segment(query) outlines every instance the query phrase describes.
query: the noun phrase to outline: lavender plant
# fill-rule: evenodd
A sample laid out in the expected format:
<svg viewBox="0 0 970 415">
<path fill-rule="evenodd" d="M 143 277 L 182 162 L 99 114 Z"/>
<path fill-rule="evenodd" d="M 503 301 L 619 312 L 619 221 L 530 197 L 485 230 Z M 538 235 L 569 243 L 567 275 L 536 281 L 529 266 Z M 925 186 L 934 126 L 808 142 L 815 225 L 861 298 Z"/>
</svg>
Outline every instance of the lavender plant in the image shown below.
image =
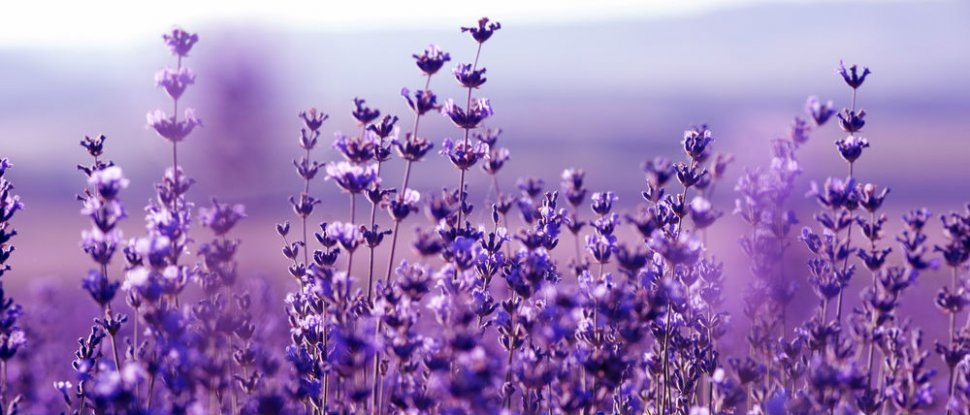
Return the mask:
<svg viewBox="0 0 970 415">
<path fill-rule="evenodd" d="M 413 57 L 425 83 L 420 89 L 399 91 L 414 119 L 402 134 L 398 119 L 354 98 L 350 113 L 357 127 L 350 133 L 334 133 L 334 162 L 317 152 L 327 115 L 313 107 L 300 113 L 299 154 L 292 164 L 299 178 L 297 193 L 288 199 L 296 218 L 275 225 L 291 280 L 282 306 L 237 260 L 243 243 L 235 231 L 246 217 L 244 206 L 215 200 L 197 210 L 187 194 L 194 182 L 178 162 L 180 145 L 201 122 L 190 108 L 178 113 L 185 91 L 197 78 L 184 64 L 199 36 L 177 28 L 162 36 L 177 64 L 156 74 L 156 83 L 171 98 L 173 113 L 156 110 L 148 115 L 148 125 L 172 147 L 172 159 L 145 210 L 146 234 L 125 242 L 120 225 L 127 216 L 120 195 L 131 183 L 105 154 L 105 136 L 86 137 L 81 143 L 92 160 L 79 167 L 88 182 L 78 199 L 91 226 L 82 233 L 81 249 L 94 264 L 80 285 L 98 309 L 93 325 L 85 327 L 68 370 L 54 385 L 52 402 L 33 404 L 28 381 L 11 383 L 7 369 L 32 370 L 21 309 L 3 290 L 16 233 L 9 222 L 22 206 L 5 174 L 12 165 L 0 160 L 0 414 L 16 414 L 22 408 L 63 408 L 64 414 L 578 414 L 882 414 L 965 413 L 970 409 L 970 320 L 959 326 L 967 302 L 966 264 L 970 256 L 970 209 L 941 215 L 942 238 L 931 243 L 931 213 L 922 207 L 903 214 L 900 232 L 892 239 L 886 205 L 889 188 L 864 180 L 858 164 L 871 142 L 860 135 L 867 122 L 856 97 L 871 71 L 841 64 L 837 72 L 851 91 L 851 105 L 836 113 L 833 102 L 810 97 L 783 137 L 771 140 L 768 166 L 743 170 L 735 184 L 735 217 L 725 217 L 715 192 L 726 178 L 733 156 L 715 152 L 715 135 L 707 125 L 691 126 L 681 137 L 682 158 L 653 157 L 642 165 L 644 181 L 638 205 L 627 211 L 628 194 L 591 187 L 587 178 L 600 172 L 573 168 L 562 171 L 558 188 L 549 188 L 541 177 L 506 178 L 499 175 L 511 161 L 509 150 L 499 146 L 502 130 L 485 124 L 493 113 L 490 100 L 474 96 L 487 80 L 480 59 L 483 46 L 502 25 L 485 18 L 462 30 L 476 43 L 475 59 L 451 71 L 466 99 L 439 104 L 430 81 L 452 57 L 433 45 Z M 801 154 L 833 119 L 845 135 L 834 143 L 849 173 L 808 186 L 808 194 L 821 208 L 799 234 L 797 193 L 805 189 Z M 934 301 L 948 319 L 948 337 L 927 348 L 924 331 L 901 306 L 921 277 L 942 268 L 951 277 Z M 432 111 L 439 111 L 460 130 L 461 138 L 443 138 L 439 153 L 458 170 L 458 187 L 435 181 L 433 189 L 418 189 L 413 179 L 415 163 L 425 161 L 435 142 L 420 126 Z M 745 227 L 737 241 L 748 269 L 739 272 L 720 260 L 735 253 L 707 242 L 733 220 Z M 320 172 L 346 195 L 350 211 L 324 203 L 313 187 Z M 492 188 L 481 192 L 483 209 L 473 210 L 466 174 L 479 163 Z M 740 280 L 746 282 L 740 319 L 732 319 L 728 300 Z M 402 226 L 423 209 L 428 221 L 409 239 L 401 237 Z M 391 171 L 394 153 L 404 165 L 400 178 Z M 198 244 L 193 222 L 212 235 Z M 358 216 L 360 196 L 370 204 L 367 217 Z M 947 368 L 944 400 L 937 369 Z M 933 349 L 943 359 L 938 368 L 930 357 Z M 287 318 L 277 331 L 274 315 Z M 399 244 L 413 248 L 410 254 L 398 252 Z"/>
<path fill-rule="evenodd" d="M 0 158 L 0 412 L 6 415 L 12 415 L 18 413 L 22 398 L 20 394 L 12 396 L 8 390 L 8 364 L 27 343 L 27 338 L 23 329 L 20 325 L 20 319 L 23 314 L 22 306 L 8 296 L 7 292 L 4 288 L 4 282 L 3 278 L 12 268 L 8 262 L 16 247 L 9 242 L 17 233 L 10 223 L 15 214 L 24 207 L 19 197 L 14 192 L 14 187 L 5 175 L 13 165 L 5 158 Z"/>
</svg>

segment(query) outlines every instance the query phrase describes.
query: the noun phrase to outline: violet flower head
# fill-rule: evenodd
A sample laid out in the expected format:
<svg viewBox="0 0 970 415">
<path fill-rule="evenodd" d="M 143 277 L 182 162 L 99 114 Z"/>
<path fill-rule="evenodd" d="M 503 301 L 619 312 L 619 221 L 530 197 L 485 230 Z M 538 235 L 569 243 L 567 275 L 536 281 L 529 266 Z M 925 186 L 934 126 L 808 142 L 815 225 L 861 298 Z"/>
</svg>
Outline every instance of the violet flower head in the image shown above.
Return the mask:
<svg viewBox="0 0 970 415">
<path fill-rule="evenodd" d="M 164 41 L 168 46 L 173 56 L 186 57 L 194 45 L 199 39 L 197 34 L 189 33 L 180 28 L 176 27 L 169 33 L 162 35 Z"/>
<path fill-rule="evenodd" d="M 698 260 L 703 249 L 703 245 L 695 236 L 688 232 L 684 231 L 679 233 L 676 238 L 667 236 L 663 230 L 655 230 L 647 242 L 649 248 L 661 255 L 664 259 L 672 264 L 679 264 L 690 265 L 694 263 Z"/>
<path fill-rule="evenodd" d="M 480 122 L 494 114 L 489 101 L 486 97 L 472 100 L 471 106 L 467 111 L 460 106 L 454 103 L 453 99 L 448 99 L 442 108 L 442 112 L 450 118 L 454 124 L 460 128 L 469 129 L 473 129 L 477 127 Z"/>
<path fill-rule="evenodd" d="M 405 160 L 417 162 L 422 160 L 427 153 L 433 148 L 433 143 L 423 138 L 411 136 L 411 133 L 407 133 L 407 139 L 405 140 L 394 139 L 391 143 L 395 146 L 400 157 Z"/>
<path fill-rule="evenodd" d="M 353 117 L 362 125 L 368 125 L 380 116 L 380 111 L 366 106 L 366 100 L 359 98 L 354 98 L 353 102 L 354 104 L 354 109 L 352 112 Z"/>
<path fill-rule="evenodd" d="M 98 158 L 103 154 L 104 144 L 107 136 L 101 135 L 93 138 L 86 135 L 80 143 L 80 145 L 86 149 L 91 157 Z"/>
<path fill-rule="evenodd" d="M 127 187 L 129 182 L 123 175 L 121 167 L 115 166 L 111 166 L 101 170 L 93 171 L 88 179 L 88 184 L 94 187 L 102 199 L 110 201 L 115 199 L 121 190 Z"/>
<path fill-rule="evenodd" d="M 302 112 L 298 115 L 304 122 L 306 128 L 314 132 L 319 130 L 324 122 L 329 118 L 329 115 L 319 111 L 315 107 L 311 107 L 306 111 Z"/>
<path fill-rule="evenodd" d="M 467 170 L 473 166 L 490 151 L 488 146 L 479 142 L 466 144 L 460 141 L 456 142 L 450 138 L 445 138 L 442 144 L 439 154 L 448 157 L 454 166 L 461 170 Z"/>
<path fill-rule="evenodd" d="M 361 233 L 358 227 L 351 223 L 337 222 L 328 224 L 327 229 L 327 233 L 335 238 L 339 242 L 342 247 L 348 251 L 354 251 L 360 244 L 362 237 Z"/>
<path fill-rule="evenodd" d="M 397 128 L 395 125 L 399 119 L 397 116 L 385 115 L 381 122 L 368 126 L 367 130 L 373 133 L 382 139 L 385 139 L 393 135 L 397 136 L 396 132 Z"/>
<path fill-rule="evenodd" d="M 363 136 L 348 136 L 339 131 L 334 133 L 335 139 L 332 147 L 340 152 L 345 159 L 355 164 L 362 164 L 374 160 L 378 150 L 378 139 L 376 135 L 370 131 L 366 131 Z"/>
<path fill-rule="evenodd" d="M 81 288 L 85 289 L 96 303 L 103 308 L 110 304 L 115 296 L 117 291 L 121 284 L 119 281 L 110 281 L 106 276 L 99 272 L 92 270 L 84 277 Z"/>
<path fill-rule="evenodd" d="M 163 110 L 156 110 L 147 114 L 147 118 L 148 126 L 152 128 L 162 137 L 172 142 L 179 142 L 183 140 L 197 127 L 202 125 L 202 121 L 196 117 L 193 109 L 189 108 L 184 111 L 184 119 L 180 120 L 176 120 L 174 116 L 168 116 Z"/>
<path fill-rule="evenodd" d="M 497 30 L 501 29 L 501 24 L 498 22 L 490 22 L 489 18 L 483 17 L 478 22 L 478 27 L 462 27 L 461 31 L 470 33 L 475 41 L 479 43 L 485 43 Z"/>
<path fill-rule="evenodd" d="M 419 55 L 417 54 L 412 55 L 416 62 L 416 64 L 421 71 L 430 76 L 438 72 L 446 62 L 450 61 L 451 59 L 450 55 L 446 52 L 442 51 L 437 45 L 431 45 Z"/>
<path fill-rule="evenodd" d="M 455 77 L 459 84 L 466 88 L 478 88 L 488 80 L 485 76 L 486 68 L 474 69 L 471 64 L 458 64 L 453 71 Z"/>
<path fill-rule="evenodd" d="M 434 110 L 438 110 L 441 108 L 437 103 L 437 97 L 431 90 L 421 90 L 415 91 L 413 100 L 409 88 L 402 88 L 401 93 L 402 97 L 406 100 L 408 105 L 416 115 L 423 115 L 429 111 Z"/>
<path fill-rule="evenodd" d="M 854 111 L 847 108 L 837 114 L 840 128 L 844 131 L 850 134 L 860 131 L 865 125 L 865 118 L 866 112 L 863 110 Z"/>
<path fill-rule="evenodd" d="M 343 190 L 354 194 L 359 193 L 369 188 L 374 184 L 380 182 L 377 172 L 377 164 L 371 164 L 361 165 L 343 161 L 327 164 L 326 171 L 328 180 L 332 180 Z"/>
<path fill-rule="evenodd" d="M 843 61 L 840 61 L 839 67 L 836 72 L 841 75 L 847 85 L 854 89 L 858 89 L 864 82 L 867 76 L 871 74 L 870 68 L 864 67 L 861 74 L 858 71 L 858 66 L 854 64 L 846 68 Z"/>
<path fill-rule="evenodd" d="M 864 149 L 869 147 L 869 143 L 867 139 L 862 137 L 858 137 L 850 135 L 835 142 L 839 152 L 843 159 L 850 163 L 853 163 L 861 156 Z"/>
<path fill-rule="evenodd" d="M 387 207 L 388 212 L 395 221 L 402 221 L 410 215 L 418 210 L 418 204 L 420 200 L 420 193 L 410 188 L 407 189 L 397 197 L 392 197 L 389 201 Z"/>
<path fill-rule="evenodd" d="M 711 132 L 706 125 L 701 125 L 685 131 L 682 143 L 686 152 L 689 157 L 698 162 L 702 162 L 706 160 L 709 155 L 709 146 L 714 140 Z"/>
<path fill-rule="evenodd" d="M 478 141 L 486 144 L 490 147 L 495 147 L 499 138 L 500 138 L 503 132 L 502 128 L 483 128 L 482 130 L 478 131 L 473 134 L 474 138 Z"/>
<path fill-rule="evenodd" d="M 811 116 L 817 126 L 822 126 L 836 113 L 833 102 L 830 100 L 824 103 L 821 102 L 817 96 L 810 96 L 807 100 L 805 106 L 805 112 Z"/>
<path fill-rule="evenodd" d="M 163 88 L 173 100 L 178 100 L 184 92 L 188 86 L 194 84 L 195 78 L 195 74 L 188 68 L 183 66 L 177 69 L 165 68 L 156 73 L 155 78 L 156 86 Z"/>
<path fill-rule="evenodd" d="M 880 209 L 886 197 L 891 190 L 888 188 L 884 188 L 879 192 L 875 184 L 867 183 L 861 187 L 859 193 L 859 205 L 869 212 L 874 212 Z"/>
<path fill-rule="evenodd" d="M 808 193 L 807 196 L 816 198 L 819 203 L 826 208 L 833 209 L 843 207 L 848 207 L 854 204 L 855 192 L 857 185 L 854 179 L 850 177 L 845 179 L 828 177 L 820 190 L 815 182 L 811 182 L 811 189 Z"/>
<path fill-rule="evenodd" d="M 719 218 L 723 215 L 723 212 L 712 208 L 712 203 L 705 198 L 698 196 L 690 202 L 689 209 L 691 219 L 697 229 L 704 229 L 710 226 Z"/>
<path fill-rule="evenodd" d="M 614 203 L 618 198 L 613 191 L 607 192 L 595 192 L 591 197 L 592 204 L 591 205 L 591 209 L 597 214 L 602 216 L 609 214 L 612 209 Z"/>
<path fill-rule="evenodd" d="M 199 209 L 200 224 L 212 230 L 216 236 L 222 236 L 229 232 L 238 222 L 247 217 L 245 211 L 245 207 L 241 204 L 236 204 L 232 205 L 225 203 L 220 203 L 217 199 L 213 198 L 211 207 L 204 207 Z"/>
</svg>

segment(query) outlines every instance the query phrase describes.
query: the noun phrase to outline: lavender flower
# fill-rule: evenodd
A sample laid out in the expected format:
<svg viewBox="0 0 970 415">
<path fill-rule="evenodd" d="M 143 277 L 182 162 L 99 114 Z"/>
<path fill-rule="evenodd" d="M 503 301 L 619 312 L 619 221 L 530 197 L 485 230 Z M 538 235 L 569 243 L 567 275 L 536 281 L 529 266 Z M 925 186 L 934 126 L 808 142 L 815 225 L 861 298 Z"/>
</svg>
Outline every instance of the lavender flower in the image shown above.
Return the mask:
<svg viewBox="0 0 970 415">
<path fill-rule="evenodd" d="M 194 84 L 195 79 L 195 75 L 188 67 L 181 67 L 177 69 L 166 68 L 156 73 L 155 78 L 156 86 L 163 88 L 173 100 L 178 100 L 184 92 L 188 86 Z"/>
<path fill-rule="evenodd" d="M 329 163 L 326 167 L 327 179 L 332 180 L 342 189 L 349 193 L 355 194 L 360 193 L 369 188 L 374 184 L 381 183 L 377 173 L 377 164 L 371 164 L 361 165 L 348 162 Z"/>
<path fill-rule="evenodd" d="M 380 116 L 380 111 L 366 106 L 364 99 L 354 98 L 353 102 L 354 104 L 354 109 L 352 112 L 353 117 L 362 125 L 368 125 Z"/>
<path fill-rule="evenodd" d="M 447 100 L 441 110 L 445 115 L 449 117 L 454 124 L 460 128 L 467 129 L 474 129 L 485 119 L 494 114 L 488 98 L 479 98 L 471 101 L 471 106 L 467 111 L 454 103 L 451 99 Z"/>
<path fill-rule="evenodd" d="M 466 88 L 478 88 L 486 82 L 485 74 L 486 70 L 485 68 L 473 69 L 472 64 L 458 64 L 453 71 L 455 77 L 459 84 Z"/>
<path fill-rule="evenodd" d="M 837 70 L 838 74 L 842 76 L 847 85 L 851 87 L 853 90 L 857 89 L 862 85 L 866 78 L 871 72 L 867 67 L 863 69 L 861 75 L 858 71 L 858 67 L 854 64 L 846 68 L 843 62 L 841 61 Z"/>
<path fill-rule="evenodd" d="M 163 110 L 158 110 L 148 113 L 147 118 L 148 126 L 152 128 L 162 137 L 172 142 L 179 142 L 183 140 L 197 127 L 202 125 L 202 121 L 195 116 L 194 110 L 190 108 L 185 110 L 184 115 L 184 119 L 178 120 L 173 116 L 168 116 Z"/>
<path fill-rule="evenodd" d="M 847 137 L 836 141 L 836 145 L 840 154 L 843 158 L 845 160 L 850 163 L 854 163 L 862 154 L 863 149 L 868 148 L 870 144 L 866 138 L 851 136 Z"/>
<path fill-rule="evenodd" d="M 199 39 L 197 34 L 188 33 L 180 28 L 174 27 L 171 32 L 163 35 L 163 39 L 168 46 L 172 54 L 181 58 L 186 57 L 194 45 Z"/>
<path fill-rule="evenodd" d="M 442 51 L 437 45 L 431 45 L 420 55 L 416 54 L 412 55 L 416 62 L 416 64 L 420 70 L 429 76 L 433 75 L 439 71 L 443 65 L 451 59 L 449 53 Z"/>
<path fill-rule="evenodd" d="M 462 27 L 460 31 L 470 33 L 475 41 L 481 44 L 487 41 L 497 30 L 501 29 L 501 24 L 498 22 L 490 22 L 489 18 L 483 17 L 478 22 L 478 27 Z"/>
<path fill-rule="evenodd" d="M 805 106 L 805 112 L 810 115 L 816 126 L 820 127 L 826 124 L 826 123 L 836 112 L 834 108 L 833 103 L 831 100 L 824 103 L 821 102 L 817 96 L 810 96 L 807 100 Z"/>
</svg>

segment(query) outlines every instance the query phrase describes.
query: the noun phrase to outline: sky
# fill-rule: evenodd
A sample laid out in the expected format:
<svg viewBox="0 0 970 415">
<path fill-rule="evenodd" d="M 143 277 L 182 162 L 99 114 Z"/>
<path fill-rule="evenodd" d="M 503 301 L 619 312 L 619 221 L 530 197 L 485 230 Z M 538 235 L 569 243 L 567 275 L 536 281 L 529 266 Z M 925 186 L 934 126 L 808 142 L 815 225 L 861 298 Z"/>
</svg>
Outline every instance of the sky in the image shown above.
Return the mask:
<svg viewBox="0 0 970 415">
<path fill-rule="evenodd" d="M 34 0 L 7 2 L 0 16 L 0 48 L 59 47 L 81 45 L 104 47 L 122 46 L 148 36 L 154 36 L 173 22 L 188 25 L 217 22 L 248 22 L 254 24 L 284 25 L 290 28 L 341 31 L 368 31 L 420 27 L 437 28 L 453 26 L 455 21 L 471 21 L 485 15 L 519 23 L 554 23 L 668 16 L 695 13 L 755 3 L 797 3 L 805 0 L 568 0 L 491 0 L 487 2 L 457 2 L 453 0 L 367 0 L 347 1 L 325 0 L 285 0 L 279 1 L 245 0 L 223 1 L 175 0 L 149 2 L 123 0 L 67 1 Z"/>
</svg>

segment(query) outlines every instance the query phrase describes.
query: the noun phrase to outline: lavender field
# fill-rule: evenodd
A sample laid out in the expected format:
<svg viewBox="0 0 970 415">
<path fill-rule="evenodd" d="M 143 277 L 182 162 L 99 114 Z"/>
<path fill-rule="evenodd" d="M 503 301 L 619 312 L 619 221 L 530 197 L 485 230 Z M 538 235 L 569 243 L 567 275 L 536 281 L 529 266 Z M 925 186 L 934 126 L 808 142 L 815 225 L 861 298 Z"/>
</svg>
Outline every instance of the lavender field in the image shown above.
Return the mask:
<svg viewBox="0 0 970 415">
<path fill-rule="evenodd" d="M 709 415 L 768 414 L 970 414 L 970 146 L 965 142 L 970 110 L 970 6 L 959 1 L 821 2 L 738 0 L 678 5 L 604 3 L 597 8 L 570 1 L 531 5 L 502 1 L 438 15 L 417 9 L 409 20 L 348 6 L 327 17 L 205 5 L 193 13 L 160 12 L 150 20 L 132 9 L 127 22 L 88 15 L 101 30 L 69 35 L 70 18 L 42 31 L 11 19 L 0 34 L 0 252 L 0 415 L 25 414 L 583 414 Z M 38 18 L 45 10 L 24 6 L 21 19 Z"/>
</svg>

